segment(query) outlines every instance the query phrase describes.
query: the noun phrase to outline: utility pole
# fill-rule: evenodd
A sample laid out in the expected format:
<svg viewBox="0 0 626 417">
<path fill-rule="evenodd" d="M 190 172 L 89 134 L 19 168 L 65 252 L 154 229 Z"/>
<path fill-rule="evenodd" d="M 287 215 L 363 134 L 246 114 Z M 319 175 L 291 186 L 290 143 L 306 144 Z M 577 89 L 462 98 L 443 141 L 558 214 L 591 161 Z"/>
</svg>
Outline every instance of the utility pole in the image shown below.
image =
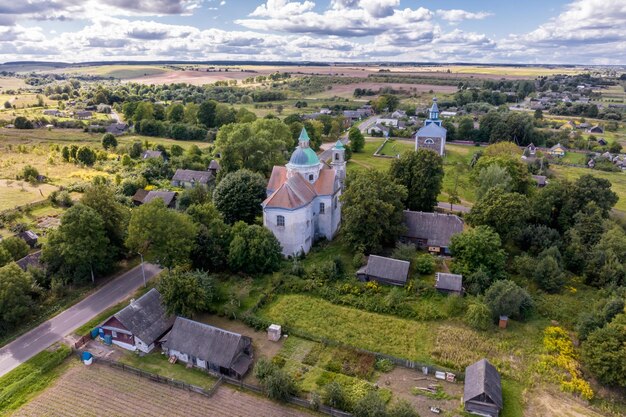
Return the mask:
<svg viewBox="0 0 626 417">
<path fill-rule="evenodd" d="M 147 285 L 146 280 L 146 278 L 144 266 L 144 261 L 143 256 L 142 254 L 138 252 L 141 258 L 141 268 L 143 277 L 144 287 L 148 286 Z"/>
</svg>

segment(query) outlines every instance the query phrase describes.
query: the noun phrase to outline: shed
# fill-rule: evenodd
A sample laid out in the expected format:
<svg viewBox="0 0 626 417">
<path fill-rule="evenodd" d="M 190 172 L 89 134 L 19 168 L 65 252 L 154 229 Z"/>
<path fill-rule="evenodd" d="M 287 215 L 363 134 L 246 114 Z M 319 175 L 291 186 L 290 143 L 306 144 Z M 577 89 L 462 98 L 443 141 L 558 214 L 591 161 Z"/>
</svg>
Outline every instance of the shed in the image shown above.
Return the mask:
<svg viewBox="0 0 626 417">
<path fill-rule="evenodd" d="M 162 348 L 167 355 L 176 357 L 180 360 L 190 365 L 240 379 L 246 374 L 252 364 L 252 343 L 249 337 L 212 326 L 180 317 L 177 317 L 171 331 L 163 337 Z"/>
<path fill-rule="evenodd" d="M 149 191 L 143 200 L 144 204 L 149 202 L 157 198 L 162 199 L 167 207 L 172 208 L 176 207 L 176 197 L 177 193 L 168 191 Z"/>
<path fill-rule="evenodd" d="M 604 129 L 600 126 L 599 125 L 595 125 L 590 128 L 589 128 L 588 132 L 591 133 L 603 134 L 604 133 Z"/>
<path fill-rule="evenodd" d="M 26 256 L 15 262 L 22 270 L 26 271 L 29 267 L 34 268 L 42 269 L 43 265 L 41 261 L 41 257 L 42 251 L 37 251 Z"/>
<path fill-rule="evenodd" d="M 177 187 L 191 188 L 198 186 L 207 186 L 213 179 L 213 174 L 209 171 L 199 171 L 183 169 L 177 169 L 173 177 L 171 182 L 172 186 Z"/>
<path fill-rule="evenodd" d="M 138 189 L 135 193 L 132 198 L 133 203 L 138 206 L 139 205 L 143 204 L 144 200 L 148 193 L 148 191 L 144 189 Z"/>
<path fill-rule="evenodd" d="M 438 213 L 419 212 L 404 210 L 404 222 L 406 229 L 402 239 L 414 243 L 421 247 L 426 248 L 431 252 L 449 254 L 448 249 L 452 235 L 463 232 L 464 223 L 462 219 L 455 215 Z"/>
<path fill-rule="evenodd" d="M 32 248 L 36 246 L 38 241 L 38 235 L 34 232 L 30 230 L 28 230 L 18 234 L 17 237 L 21 238 L 23 240 Z"/>
<path fill-rule="evenodd" d="M 449 273 L 436 273 L 436 279 L 435 288 L 439 291 L 447 294 L 451 294 L 462 295 L 464 291 L 462 284 L 462 275 Z"/>
<path fill-rule="evenodd" d="M 130 304 L 101 325 L 101 336 L 111 335 L 113 344 L 132 351 L 138 350 L 147 353 L 154 349 L 157 340 L 165 334 L 172 326 L 174 322 L 174 317 L 167 314 L 160 293 L 153 288 L 137 300 L 131 300 Z"/>
<path fill-rule="evenodd" d="M 208 169 L 208 171 L 214 176 L 212 177 L 216 177 L 218 172 L 221 170 L 221 167 L 219 163 L 214 159 L 210 162 Z"/>
<path fill-rule="evenodd" d="M 375 281 L 386 284 L 401 286 L 405 285 L 408 278 L 410 263 L 406 261 L 374 255 L 369 255 L 367 265 L 358 270 L 356 274 L 358 279 L 362 281 Z"/>
<path fill-rule="evenodd" d="M 159 158 L 163 158 L 163 153 L 162 151 L 154 150 L 147 150 L 142 153 L 141 158 L 142 159 Z"/>
<path fill-rule="evenodd" d="M 485 359 L 481 360 L 467 367 L 465 373 L 465 380 L 463 400 L 465 411 L 470 413 L 488 417 L 498 417 L 503 407 L 502 389 L 500 376 L 496 368 Z"/>
<path fill-rule="evenodd" d="M 533 180 L 536 182 L 537 187 L 545 187 L 547 183 L 547 179 L 546 176 L 538 175 L 532 175 Z"/>
</svg>

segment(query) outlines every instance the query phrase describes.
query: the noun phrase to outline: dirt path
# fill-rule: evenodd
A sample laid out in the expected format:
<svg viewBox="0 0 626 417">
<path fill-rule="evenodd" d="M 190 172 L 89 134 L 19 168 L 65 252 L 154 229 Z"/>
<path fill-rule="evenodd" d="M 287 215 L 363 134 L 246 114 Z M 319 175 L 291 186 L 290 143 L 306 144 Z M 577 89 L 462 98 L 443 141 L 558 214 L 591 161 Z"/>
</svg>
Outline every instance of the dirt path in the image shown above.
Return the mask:
<svg viewBox="0 0 626 417">
<path fill-rule="evenodd" d="M 526 410 L 524 415 L 528 417 L 541 417 L 548 416 L 571 417 L 602 417 L 604 416 L 592 410 L 582 402 L 559 394 L 553 394 L 543 390 L 528 396 L 531 400 Z"/>
<path fill-rule="evenodd" d="M 37 416 L 60 417 L 93 416 L 123 416 L 146 417 L 158 416 L 187 417 L 225 417 L 229 416 L 246 417 L 289 417 L 312 416 L 304 411 L 274 403 L 268 399 L 233 389 L 226 385 L 220 386 L 213 396 L 209 398 L 154 382 L 102 365 L 94 365 L 86 367 L 76 362 L 54 385 L 17 411 L 13 416 Z"/>
</svg>

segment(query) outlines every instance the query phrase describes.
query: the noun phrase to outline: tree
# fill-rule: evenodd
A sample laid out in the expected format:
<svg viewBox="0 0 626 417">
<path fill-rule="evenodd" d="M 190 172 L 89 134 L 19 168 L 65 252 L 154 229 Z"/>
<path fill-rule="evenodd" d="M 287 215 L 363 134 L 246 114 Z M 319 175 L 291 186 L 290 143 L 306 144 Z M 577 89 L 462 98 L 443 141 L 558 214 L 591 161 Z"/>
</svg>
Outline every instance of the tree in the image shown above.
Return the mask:
<svg viewBox="0 0 626 417">
<path fill-rule="evenodd" d="M 221 214 L 211 203 L 191 205 L 186 211 L 191 217 L 197 227 L 198 231 L 195 242 L 194 248 L 191 253 L 191 257 L 194 267 L 212 271 L 225 269 L 227 265 L 231 236 L 230 227 L 225 223 Z"/>
<path fill-rule="evenodd" d="M 76 204 L 64 213 L 59 228 L 49 234 L 48 242 L 43 246 L 42 258 L 51 272 L 57 272 L 73 278 L 74 282 L 83 282 L 89 279 L 93 280 L 95 275 L 109 272 L 112 265 L 111 253 L 109 249 L 110 242 L 107 237 L 103 218 L 93 209 L 83 204 Z"/>
<path fill-rule="evenodd" d="M 197 113 L 197 119 L 200 124 L 207 128 L 211 128 L 216 127 L 215 120 L 217 102 L 211 100 L 207 100 L 200 104 Z"/>
<path fill-rule="evenodd" d="M 501 278 L 503 276 L 506 257 L 506 253 L 503 249 L 499 235 L 488 226 L 479 226 L 453 236 L 451 240 L 450 249 L 454 257 L 452 264 L 452 272 L 468 276 L 482 269 L 492 280 Z"/>
<path fill-rule="evenodd" d="M 420 149 L 404 153 L 400 158 L 393 160 L 389 171 L 390 176 L 405 187 L 408 192 L 403 200 L 407 209 L 417 211 L 432 211 L 437 202 L 437 197 L 441 191 L 443 178 L 444 174 L 442 158 L 436 153 L 427 149 Z"/>
<path fill-rule="evenodd" d="M 107 237 L 112 245 L 119 251 L 123 248 L 129 221 L 130 213 L 128 209 L 122 204 L 118 202 L 113 188 L 103 183 L 98 185 L 91 185 L 86 188 L 81 199 L 81 203 L 91 208 L 98 213 L 103 220 Z"/>
<path fill-rule="evenodd" d="M 6 250 L 10 255 L 11 258 L 16 261 L 28 255 L 30 249 L 27 243 L 22 239 L 16 236 L 12 236 L 0 241 L 0 246 Z M 1 260 L 0 260 L 0 264 L 3 264 Z M 3 258 L 3 256 L 0 256 L 0 259 Z M 7 261 L 3 263 L 8 263 Z"/>
<path fill-rule="evenodd" d="M 460 120 L 457 131 L 457 135 L 459 140 L 470 140 L 472 136 L 471 133 L 474 129 L 474 123 L 472 119 L 468 117 L 464 117 Z"/>
<path fill-rule="evenodd" d="M 264 387 L 267 396 L 274 400 L 286 402 L 291 396 L 297 395 L 297 386 L 294 379 L 291 376 L 281 369 L 277 369 L 269 375 L 262 383 Z"/>
<path fill-rule="evenodd" d="M 506 192 L 510 192 L 512 187 L 512 180 L 506 169 L 496 164 L 494 164 L 481 169 L 478 175 L 478 185 L 476 189 L 476 195 L 479 200 L 492 188 L 498 188 Z"/>
<path fill-rule="evenodd" d="M 94 164 L 96 160 L 96 153 L 90 148 L 86 146 L 83 146 L 78 149 L 76 156 L 76 160 L 81 163 L 85 165 L 90 166 Z"/>
<path fill-rule="evenodd" d="M 177 268 L 170 273 L 162 277 L 159 283 L 159 291 L 163 297 L 168 314 L 173 315 L 178 315 L 191 318 L 195 314 L 209 309 L 214 298 L 214 290 L 212 281 L 206 272 L 198 271 L 189 271 Z"/>
<path fill-rule="evenodd" d="M 237 115 L 235 110 L 230 106 L 225 105 L 220 103 L 216 106 L 215 121 L 216 127 L 220 127 L 224 125 L 236 122 L 236 117 Z"/>
<path fill-rule="evenodd" d="M 166 119 L 170 122 L 175 123 L 179 123 L 183 122 L 185 115 L 185 108 L 182 104 L 178 103 L 177 104 L 173 104 L 168 107 L 166 113 Z"/>
<path fill-rule="evenodd" d="M 117 148 L 118 142 L 114 135 L 111 133 L 105 133 L 102 137 L 101 142 L 102 146 L 105 150 Z"/>
<path fill-rule="evenodd" d="M 471 327 L 477 330 L 484 331 L 488 330 L 492 326 L 493 322 L 493 316 L 491 311 L 487 305 L 481 302 L 476 302 L 469 305 L 467 311 L 465 315 L 465 322 Z"/>
<path fill-rule="evenodd" d="M 162 199 L 155 199 L 134 209 L 130 219 L 126 241 L 127 248 L 133 253 L 141 253 L 146 259 L 153 260 L 168 268 L 188 262 L 190 253 L 193 248 L 196 229 L 190 217 L 186 215 L 167 208 Z"/>
<path fill-rule="evenodd" d="M 357 172 L 348 178 L 346 191 L 341 197 L 342 205 L 343 238 L 357 250 L 368 253 L 382 250 L 383 246 L 393 244 L 403 230 L 403 212 L 407 191 L 405 187 L 393 181 L 389 175 L 375 170 Z"/>
<path fill-rule="evenodd" d="M 70 151 L 68 147 L 67 146 L 63 146 L 61 153 L 62 159 L 65 161 L 69 161 L 70 159 Z"/>
<path fill-rule="evenodd" d="M 332 381 L 324 387 L 324 394 L 323 399 L 324 403 L 333 408 L 343 410 L 347 410 L 347 399 L 344 391 L 343 386 L 336 381 Z"/>
<path fill-rule="evenodd" d="M 33 284 L 33 280 L 29 273 L 25 272 L 14 262 L 0 268 L 0 335 L 5 334 L 19 325 L 26 322 L 36 308 L 31 295 L 31 291 Z"/>
<path fill-rule="evenodd" d="M 385 403 L 382 399 L 378 392 L 374 390 L 370 390 L 367 394 L 365 394 L 362 398 L 358 400 L 354 406 L 353 415 L 356 417 L 385 417 L 387 416 Z"/>
<path fill-rule="evenodd" d="M 348 137 L 351 145 L 352 150 L 356 153 L 362 152 L 365 143 L 365 139 L 363 135 L 358 127 L 352 127 L 349 131 Z"/>
<path fill-rule="evenodd" d="M 609 324 L 592 332 L 582 346 L 582 359 L 589 371 L 602 383 L 613 386 L 626 387 L 626 314 L 620 314 L 613 319 Z"/>
<path fill-rule="evenodd" d="M 17 117 L 16 117 L 13 123 L 16 129 L 33 129 L 34 127 L 33 123 L 25 117 L 23 116 L 19 116 Z"/>
<path fill-rule="evenodd" d="M 227 223 L 232 224 L 238 221 L 243 221 L 247 223 L 253 223 L 258 215 L 262 215 L 262 208 L 261 204 L 266 197 L 266 182 L 262 175 L 242 168 L 241 170 L 227 174 L 217 186 L 214 191 L 213 198 L 215 206 L 222 214 Z"/>
<path fill-rule="evenodd" d="M 534 119 L 540 120 L 543 119 L 543 111 L 540 109 L 536 109 L 534 113 Z"/>
<path fill-rule="evenodd" d="M 539 287 L 545 291 L 551 293 L 555 293 L 561 291 L 565 282 L 565 275 L 561 263 L 561 255 L 557 247 L 553 247 L 543 251 L 539 256 L 539 260 L 534 262 L 534 269 L 532 277 Z"/>
<path fill-rule="evenodd" d="M 13 258 L 11 254 L 4 246 L 0 245 L 0 267 L 4 266 L 11 262 Z"/>
<path fill-rule="evenodd" d="M 499 188 L 490 188 L 486 193 L 472 208 L 470 212 L 467 216 L 468 223 L 473 226 L 478 226 L 482 225 L 489 226 L 504 238 L 514 236 L 522 227 L 530 216 L 528 199 L 523 195 L 516 193 L 509 193 L 505 192 Z"/>
<path fill-rule="evenodd" d="M 230 268 L 234 271 L 240 271 L 252 274 L 274 272 L 279 268 L 282 260 L 282 252 L 280 244 L 276 238 L 269 229 L 256 225 L 248 225 L 243 222 L 237 222 L 232 229 L 232 239 L 229 247 L 228 262 Z"/>
<path fill-rule="evenodd" d="M 485 303 L 489 308 L 496 319 L 501 316 L 505 316 L 516 319 L 523 319 L 527 317 L 532 309 L 533 305 L 532 299 L 527 292 L 512 281 L 508 280 L 501 280 L 496 282 L 486 291 L 484 299 Z"/>
<path fill-rule="evenodd" d="M 26 181 L 33 183 L 37 182 L 40 174 L 38 170 L 34 167 L 30 165 L 27 165 L 22 168 L 21 174 L 21 178 L 25 180 Z"/>
<path fill-rule="evenodd" d="M 507 171 L 511 179 L 510 186 L 510 191 L 526 194 L 533 183 L 533 181 L 527 166 L 517 155 L 511 155 L 503 154 L 492 156 L 486 154 L 479 158 L 472 171 L 472 179 L 476 184 L 478 181 L 478 177 L 482 170 L 494 164 L 499 166 Z"/>
<path fill-rule="evenodd" d="M 155 119 L 155 110 L 153 104 L 149 102 L 141 101 L 143 102 L 138 103 L 133 114 L 132 120 L 136 123 L 145 120 L 150 120 Z"/>
</svg>

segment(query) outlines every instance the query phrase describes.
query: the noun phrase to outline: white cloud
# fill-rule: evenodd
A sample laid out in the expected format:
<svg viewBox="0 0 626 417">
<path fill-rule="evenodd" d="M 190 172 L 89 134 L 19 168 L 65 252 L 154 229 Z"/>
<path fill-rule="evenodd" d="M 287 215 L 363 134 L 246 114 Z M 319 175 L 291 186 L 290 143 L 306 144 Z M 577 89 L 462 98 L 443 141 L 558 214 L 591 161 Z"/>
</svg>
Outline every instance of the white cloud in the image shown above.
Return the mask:
<svg viewBox="0 0 626 417">
<path fill-rule="evenodd" d="M 459 9 L 455 9 L 445 10 L 440 9 L 435 12 L 438 17 L 451 23 L 456 23 L 460 22 L 464 20 L 481 20 L 494 14 L 487 12 L 471 12 Z"/>
</svg>

